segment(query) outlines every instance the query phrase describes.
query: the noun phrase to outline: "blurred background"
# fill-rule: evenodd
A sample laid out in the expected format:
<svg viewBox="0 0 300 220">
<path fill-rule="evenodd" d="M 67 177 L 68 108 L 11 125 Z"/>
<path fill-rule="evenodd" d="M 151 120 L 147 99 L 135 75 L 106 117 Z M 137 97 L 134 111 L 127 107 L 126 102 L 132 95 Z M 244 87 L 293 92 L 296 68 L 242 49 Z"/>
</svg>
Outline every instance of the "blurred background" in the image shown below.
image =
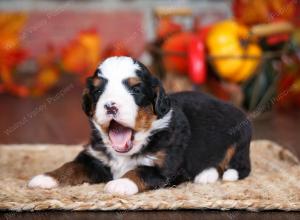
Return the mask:
<svg viewBox="0 0 300 220">
<path fill-rule="evenodd" d="M 52 143 L 73 144 L 86 143 L 89 135 L 88 121 L 81 109 L 81 95 L 86 77 L 92 74 L 101 61 L 107 57 L 123 55 L 131 56 L 143 62 L 162 80 L 167 91 L 200 90 L 238 106 L 246 111 L 255 128 L 255 138 L 274 140 L 286 146 L 300 157 L 300 49 L 300 0 L 167 0 L 162 1 L 150 0 L 40 0 L 1 0 L 0 8 L 0 143 Z"/>
</svg>

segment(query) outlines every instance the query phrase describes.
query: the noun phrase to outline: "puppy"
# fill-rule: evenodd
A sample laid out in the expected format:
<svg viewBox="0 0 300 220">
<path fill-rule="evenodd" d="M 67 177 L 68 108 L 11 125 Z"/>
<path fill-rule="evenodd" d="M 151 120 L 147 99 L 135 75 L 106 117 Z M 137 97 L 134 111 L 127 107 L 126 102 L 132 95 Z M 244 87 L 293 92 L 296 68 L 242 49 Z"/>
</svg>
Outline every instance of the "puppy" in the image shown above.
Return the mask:
<svg viewBox="0 0 300 220">
<path fill-rule="evenodd" d="M 227 181 L 234 181 L 248 177 L 250 170 L 249 148 L 251 137 L 251 124 L 243 113 L 232 105 L 217 100 L 200 92 L 184 92 L 166 95 L 160 81 L 149 73 L 148 69 L 141 63 L 129 57 L 112 57 L 107 59 L 101 64 L 92 77 L 88 78 L 86 88 L 83 94 L 82 107 L 89 119 L 91 130 L 90 144 L 72 161 L 53 171 L 33 177 L 29 183 L 29 187 L 50 188 L 60 186 L 81 184 L 85 182 L 93 184 L 98 183 L 106 183 L 104 190 L 112 194 L 130 195 L 147 190 L 155 189 L 175 185 L 187 181 L 192 181 L 203 184 L 212 183 L 220 179 Z"/>
</svg>

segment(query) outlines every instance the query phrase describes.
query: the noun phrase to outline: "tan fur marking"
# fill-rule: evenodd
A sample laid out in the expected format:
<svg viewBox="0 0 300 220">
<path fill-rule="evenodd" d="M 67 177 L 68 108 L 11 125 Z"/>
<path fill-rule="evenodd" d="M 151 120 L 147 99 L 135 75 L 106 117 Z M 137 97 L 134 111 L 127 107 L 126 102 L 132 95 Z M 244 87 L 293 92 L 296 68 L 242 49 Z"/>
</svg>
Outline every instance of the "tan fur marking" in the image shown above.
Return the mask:
<svg viewBox="0 0 300 220">
<path fill-rule="evenodd" d="M 153 155 L 158 159 L 154 160 L 154 164 L 159 167 L 161 167 L 159 168 L 163 167 L 164 163 L 165 163 L 166 155 L 165 151 L 161 150 L 162 151 L 159 151 Z"/>
<path fill-rule="evenodd" d="M 132 87 L 138 85 L 140 82 L 141 84 L 141 79 L 137 77 L 130 77 L 130 79 L 129 77 L 127 81 L 129 86 Z"/>
<path fill-rule="evenodd" d="M 136 170 L 132 170 L 130 171 L 129 171 L 122 176 L 122 178 L 127 178 L 131 180 L 137 185 L 139 192 L 146 190 L 146 186 L 143 180 L 141 179 Z"/>
<path fill-rule="evenodd" d="M 225 154 L 224 159 L 219 163 L 218 168 L 219 173 L 221 173 L 221 174 L 227 169 L 230 162 L 232 158 L 235 153 L 235 148 L 234 146 L 230 146 L 227 150 Z"/>
<path fill-rule="evenodd" d="M 104 124 L 100 124 L 97 119 L 96 117 L 93 117 L 94 120 L 97 124 L 98 125 L 100 126 L 103 132 L 108 133 L 109 129 L 110 122 Z"/>
<path fill-rule="evenodd" d="M 109 123 L 105 124 L 101 124 L 100 126 L 103 131 L 108 134 L 109 130 Z"/>
<path fill-rule="evenodd" d="M 103 82 L 103 80 L 97 77 L 93 78 L 93 85 L 96 87 L 102 86 L 101 85 Z"/>
<path fill-rule="evenodd" d="M 80 164 L 75 162 L 68 162 L 59 168 L 53 171 L 46 173 L 46 175 L 48 175 L 52 177 L 59 182 L 59 185 L 77 185 L 82 184 L 85 182 L 90 182 L 92 181 L 88 178 L 87 173 L 83 165 Z"/>
<path fill-rule="evenodd" d="M 151 126 L 153 121 L 158 117 L 154 114 L 153 109 L 151 105 L 148 106 L 139 108 L 136 120 L 136 122 L 134 130 L 139 131 L 143 130 L 147 130 L 150 129 Z"/>
</svg>

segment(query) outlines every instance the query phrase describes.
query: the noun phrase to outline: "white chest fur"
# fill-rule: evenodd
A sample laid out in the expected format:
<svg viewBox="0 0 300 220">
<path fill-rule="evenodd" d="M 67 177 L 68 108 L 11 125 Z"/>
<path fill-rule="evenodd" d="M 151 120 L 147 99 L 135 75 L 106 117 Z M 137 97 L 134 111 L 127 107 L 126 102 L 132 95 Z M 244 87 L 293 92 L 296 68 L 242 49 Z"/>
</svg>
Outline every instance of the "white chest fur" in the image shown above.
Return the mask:
<svg viewBox="0 0 300 220">
<path fill-rule="evenodd" d="M 110 162 L 111 171 L 113 174 L 114 179 L 120 178 L 121 177 L 127 172 L 134 169 L 138 166 L 141 165 L 150 166 L 154 166 L 154 160 L 157 159 L 152 156 L 142 156 L 134 159 L 133 159 L 129 157 L 119 157 L 115 158 L 112 160 Z"/>
<path fill-rule="evenodd" d="M 104 164 L 110 167 L 114 179 L 117 179 L 121 177 L 127 172 L 134 169 L 138 166 L 144 165 L 145 166 L 154 166 L 154 161 L 158 159 L 155 156 L 151 155 L 140 156 L 135 158 L 130 158 L 130 156 L 115 156 L 111 159 L 108 159 L 107 156 L 102 153 L 103 152 L 93 150 L 90 146 L 87 151 L 94 157 L 98 159 Z"/>
</svg>

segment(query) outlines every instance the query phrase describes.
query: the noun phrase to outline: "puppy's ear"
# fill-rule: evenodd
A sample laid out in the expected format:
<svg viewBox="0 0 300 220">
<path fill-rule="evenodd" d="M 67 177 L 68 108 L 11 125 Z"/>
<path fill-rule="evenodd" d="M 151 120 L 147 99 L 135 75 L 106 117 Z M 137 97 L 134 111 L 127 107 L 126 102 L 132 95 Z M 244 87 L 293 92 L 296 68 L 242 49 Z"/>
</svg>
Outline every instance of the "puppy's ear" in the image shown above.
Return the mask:
<svg viewBox="0 0 300 220">
<path fill-rule="evenodd" d="M 90 91 L 89 86 L 91 82 L 92 78 L 93 77 L 89 77 L 86 82 L 87 86 L 83 91 L 82 98 L 82 108 L 86 115 L 90 117 L 91 116 L 93 115 L 93 103 L 92 98 L 90 94 Z"/>
<path fill-rule="evenodd" d="M 164 89 L 161 83 L 158 79 L 153 77 L 152 82 L 152 86 L 154 93 L 154 99 L 153 101 L 154 111 L 158 118 L 162 118 L 166 113 L 168 113 L 171 107 L 171 103 L 169 98 L 166 94 Z"/>
</svg>

